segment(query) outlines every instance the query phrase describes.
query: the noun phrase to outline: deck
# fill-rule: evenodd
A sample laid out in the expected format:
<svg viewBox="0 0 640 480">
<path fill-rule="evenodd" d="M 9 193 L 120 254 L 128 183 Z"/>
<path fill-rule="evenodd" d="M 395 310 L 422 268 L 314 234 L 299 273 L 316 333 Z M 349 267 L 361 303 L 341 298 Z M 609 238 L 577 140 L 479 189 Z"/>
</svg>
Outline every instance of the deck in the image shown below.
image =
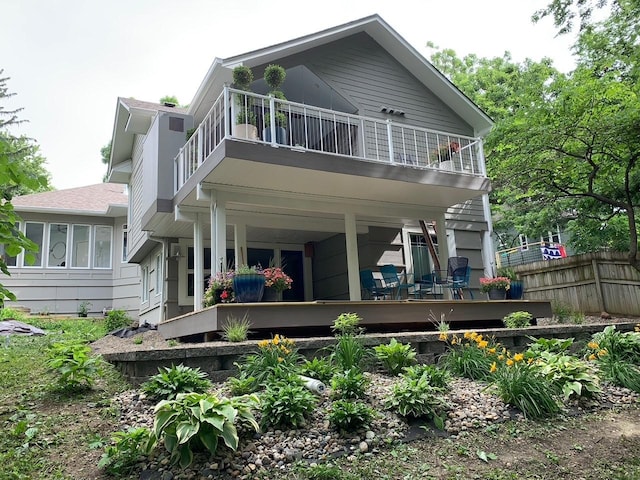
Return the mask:
<svg viewBox="0 0 640 480">
<path fill-rule="evenodd" d="M 337 315 L 348 312 L 356 313 L 363 319 L 361 325 L 371 332 L 408 331 L 421 331 L 435 329 L 435 323 L 442 319 L 456 328 L 482 328 L 501 327 L 504 316 L 515 311 L 528 311 L 536 318 L 552 317 L 550 302 L 535 300 L 511 300 L 497 301 L 475 300 L 452 300 L 348 301 L 318 301 L 308 302 L 240 303 L 220 304 L 164 321 L 158 325 L 158 331 L 166 339 L 185 339 L 205 341 L 217 339 L 224 323 L 230 318 L 241 319 L 246 315 L 251 324 L 251 330 L 267 337 L 277 332 L 295 337 L 328 334 Z"/>
</svg>

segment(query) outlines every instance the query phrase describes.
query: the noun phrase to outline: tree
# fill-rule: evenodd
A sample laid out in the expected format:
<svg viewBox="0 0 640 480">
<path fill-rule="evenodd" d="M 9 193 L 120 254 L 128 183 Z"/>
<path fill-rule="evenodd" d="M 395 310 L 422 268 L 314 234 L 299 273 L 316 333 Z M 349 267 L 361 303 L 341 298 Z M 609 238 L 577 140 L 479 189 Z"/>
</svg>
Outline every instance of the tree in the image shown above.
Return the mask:
<svg viewBox="0 0 640 480">
<path fill-rule="evenodd" d="M 6 262 L 5 255 L 12 257 L 18 255 L 21 251 L 25 251 L 25 261 L 32 264 L 35 258 L 33 253 L 37 251 L 37 246 L 20 232 L 17 228 L 17 224 L 20 220 L 13 207 L 11 201 L 15 193 L 39 191 L 48 189 L 48 175 L 43 166 L 44 159 L 38 154 L 38 147 L 25 137 L 15 137 L 9 132 L 9 128 L 20 123 L 17 115 L 21 109 L 6 110 L 0 105 L 0 244 L 5 252 L 0 257 L 0 271 L 6 275 L 10 275 Z M 15 95 L 9 92 L 6 84 L 8 77 L 2 77 L 3 72 L 0 68 L 0 100 Z M 6 298 L 15 300 L 14 295 L 0 283 L 0 307 Z"/>
<path fill-rule="evenodd" d="M 112 140 L 108 140 L 110 141 L 100 149 L 100 153 L 102 161 L 102 163 L 108 166 L 110 161 L 112 144 Z M 104 176 L 103 177 L 103 182 L 107 182 L 108 172 L 105 172 Z"/>
</svg>

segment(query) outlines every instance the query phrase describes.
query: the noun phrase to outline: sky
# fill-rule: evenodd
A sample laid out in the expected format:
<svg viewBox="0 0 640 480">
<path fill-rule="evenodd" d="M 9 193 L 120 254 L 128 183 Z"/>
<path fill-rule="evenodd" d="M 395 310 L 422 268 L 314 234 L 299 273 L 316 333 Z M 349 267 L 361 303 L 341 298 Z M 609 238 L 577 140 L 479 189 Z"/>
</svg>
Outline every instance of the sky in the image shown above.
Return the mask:
<svg viewBox="0 0 640 480">
<path fill-rule="evenodd" d="M 9 90 L 17 95 L 1 103 L 5 109 L 24 108 L 19 117 L 27 121 L 12 133 L 26 135 L 37 140 L 56 189 L 72 188 L 101 182 L 107 167 L 101 163 L 100 149 L 111 140 L 118 96 L 156 102 L 165 95 L 175 95 L 182 104 L 189 104 L 215 57 L 226 58 L 289 40 L 377 13 L 424 57 L 429 58 L 428 40 L 443 48 L 452 48 L 461 56 L 473 53 L 482 57 L 497 57 L 509 50 L 515 61 L 551 57 L 557 69 L 569 72 L 573 66 L 570 37 L 556 37 L 552 22 L 547 19 L 537 24 L 530 22 L 531 14 L 551 0 L 391 0 L 323 0 L 319 2 L 236 0 L 0 0 L 0 65 Z"/>
</svg>

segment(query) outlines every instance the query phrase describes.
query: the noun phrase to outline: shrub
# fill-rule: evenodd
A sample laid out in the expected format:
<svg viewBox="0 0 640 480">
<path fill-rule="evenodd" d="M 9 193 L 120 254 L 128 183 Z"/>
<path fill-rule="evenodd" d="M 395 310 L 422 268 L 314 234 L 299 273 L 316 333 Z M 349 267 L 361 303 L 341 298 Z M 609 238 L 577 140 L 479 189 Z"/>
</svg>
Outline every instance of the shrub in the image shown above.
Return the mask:
<svg viewBox="0 0 640 480">
<path fill-rule="evenodd" d="M 222 327 L 223 333 L 222 338 L 230 342 L 239 342 L 246 341 L 247 339 L 251 323 L 248 319 L 248 313 L 241 320 L 233 316 L 228 317 Z"/>
<path fill-rule="evenodd" d="M 631 332 L 623 333 L 617 330 L 615 325 L 609 325 L 601 332 L 595 333 L 592 337 L 592 341 L 588 343 L 588 347 L 596 352 L 596 356 L 600 358 L 606 355 L 607 356 L 617 360 L 622 360 L 637 364 L 640 363 L 640 333 L 636 332 Z"/>
<path fill-rule="evenodd" d="M 102 360 L 97 356 L 92 356 L 90 347 L 84 344 L 74 343 L 55 343 L 50 349 L 47 363 L 47 367 L 59 374 L 58 380 L 58 384 L 65 389 L 76 390 L 92 386 L 96 376 L 100 373 Z"/>
<path fill-rule="evenodd" d="M 532 366 L 542 375 L 550 381 L 563 393 L 565 402 L 572 397 L 581 397 L 590 398 L 596 393 L 600 392 L 599 383 L 599 379 L 595 369 L 586 362 L 575 357 L 568 355 L 543 351 L 538 355 L 537 360 L 532 362 Z"/>
<path fill-rule="evenodd" d="M 616 385 L 624 387 L 635 392 L 640 393 L 640 368 L 628 361 L 624 360 L 618 360 L 612 357 L 606 355 L 600 359 L 599 358 L 598 365 L 602 376 Z"/>
<path fill-rule="evenodd" d="M 136 464 L 144 455 L 148 455 L 152 450 L 157 442 L 155 436 L 148 428 L 142 427 L 137 428 L 130 428 L 126 431 L 117 432 L 111 437 L 112 445 L 105 446 L 105 450 L 98 464 L 98 468 L 103 468 L 106 472 L 114 476 L 122 477 L 132 472 Z"/>
<path fill-rule="evenodd" d="M 316 403 L 316 397 L 308 390 L 303 386 L 299 378 L 295 376 L 278 380 L 272 383 L 268 383 L 266 389 L 261 396 L 262 404 L 262 422 L 263 426 L 285 427 L 289 426 L 298 427 L 304 423 L 304 419 L 315 409 Z"/>
<path fill-rule="evenodd" d="M 457 375 L 475 380 L 485 380 L 489 376 L 491 365 L 497 358 L 496 351 L 499 345 L 491 342 L 475 332 L 466 332 L 461 340 L 455 336 L 451 339 L 451 348 L 442 358 L 443 364 L 453 373 Z"/>
<path fill-rule="evenodd" d="M 333 351 L 330 356 L 332 362 L 344 371 L 353 368 L 361 368 L 365 360 L 370 354 L 362 343 L 361 337 L 351 334 L 338 335 L 336 344 L 333 347 Z"/>
<path fill-rule="evenodd" d="M 132 320 L 127 313 L 123 310 L 112 310 L 107 313 L 104 322 L 105 328 L 107 332 L 111 332 L 119 329 L 131 326 Z"/>
<path fill-rule="evenodd" d="M 344 335 L 347 334 L 357 334 L 361 332 L 361 328 L 359 327 L 359 323 L 362 319 L 355 313 L 343 313 L 338 316 L 334 321 L 332 328 L 332 330 L 338 334 Z"/>
<path fill-rule="evenodd" d="M 402 380 L 394 386 L 389 397 L 386 398 L 384 404 L 387 409 L 392 409 L 401 415 L 407 417 L 433 419 L 438 427 L 442 429 L 444 421 L 444 412 L 446 408 L 446 404 L 440 394 L 440 390 L 433 387 L 428 383 L 426 376 L 422 376 L 419 378 L 413 378 L 402 375 Z"/>
<path fill-rule="evenodd" d="M 552 300 L 551 305 L 553 315 L 553 319 L 558 323 L 563 324 L 569 322 L 576 324 L 584 322 L 584 315 L 580 312 L 576 311 L 569 305 L 557 300 Z"/>
<path fill-rule="evenodd" d="M 494 372 L 493 381 L 497 388 L 498 394 L 504 402 L 521 410 L 526 417 L 535 419 L 549 417 L 559 412 L 560 408 L 555 398 L 557 390 L 552 383 L 543 376 L 533 367 L 524 362 L 522 354 L 515 354 L 514 359 L 508 358 L 505 364 L 496 369 L 494 363 Z"/>
<path fill-rule="evenodd" d="M 7 307 L 0 308 L 0 322 L 7 319 L 11 319 L 23 322 L 25 322 L 27 317 L 24 312 L 13 308 Z M 0 306 L 2 305 L 0 302 Z"/>
<path fill-rule="evenodd" d="M 432 387 L 444 389 L 450 384 L 451 376 L 448 370 L 432 365 L 413 365 L 415 366 L 406 367 L 403 374 L 406 378 L 417 379 L 424 377 Z"/>
<path fill-rule="evenodd" d="M 541 338 L 535 339 L 528 337 L 535 341 L 529 344 L 526 354 L 527 358 L 534 358 L 542 352 L 561 353 L 568 351 L 574 343 L 574 338 L 563 339 L 551 338 L 552 339 Z"/>
<path fill-rule="evenodd" d="M 522 328 L 530 326 L 533 319 L 533 317 L 529 312 L 523 311 L 517 311 L 509 314 L 505 316 L 502 320 L 504 324 L 507 328 Z"/>
<path fill-rule="evenodd" d="M 364 398 L 370 381 L 360 370 L 355 367 L 339 373 L 334 376 L 331 382 L 332 394 L 333 398 L 350 399 Z"/>
<path fill-rule="evenodd" d="M 351 432 L 370 424 L 374 416 L 374 410 L 362 402 L 353 402 L 346 400 L 338 400 L 333 403 L 329 413 L 329 421 L 339 431 Z"/>
<path fill-rule="evenodd" d="M 416 351 L 412 348 L 410 344 L 404 344 L 400 343 L 394 338 L 392 338 L 389 344 L 382 344 L 374 347 L 377 358 L 381 361 L 385 369 L 392 375 L 396 376 L 400 374 L 404 368 L 412 365 L 415 361 Z"/>
<path fill-rule="evenodd" d="M 240 371 L 237 377 L 229 377 L 227 380 L 231 393 L 236 396 L 243 395 L 256 392 L 259 388 L 259 384 L 255 377 L 247 375 L 245 371 Z M 236 362 L 236 366 L 238 365 Z"/>
<path fill-rule="evenodd" d="M 298 352 L 293 341 L 283 336 L 276 334 L 273 339 L 258 341 L 258 349 L 257 353 L 245 355 L 242 362 L 238 365 L 240 372 L 245 374 L 248 377 L 254 377 L 260 386 L 267 383 L 270 378 L 281 378 L 286 377 L 297 370 L 302 357 Z"/>
<path fill-rule="evenodd" d="M 212 385 L 210 381 L 206 379 L 207 375 L 198 368 L 191 368 L 181 364 L 176 366 L 158 368 L 159 373 L 153 376 L 141 385 L 141 389 L 154 400 L 174 400 L 178 394 L 191 392 L 202 393 L 208 390 Z"/>
<path fill-rule="evenodd" d="M 301 374 L 321 381 L 325 383 L 330 382 L 335 372 L 335 368 L 332 364 L 329 359 L 315 357 L 311 360 L 305 360 L 301 367 Z"/>
<path fill-rule="evenodd" d="M 154 434 L 159 440 L 164 438 L 164 446 L 171 455 L 171 459 L 174 463 L 178 462 L 183 469 L 193 462 L 193 450 L 201 450 L 205 447 L 212 454 L 216 453 L 219 440 L 222 439 L 226 446 L 236 451 L 239 441 L 236 425 L 237 421 L 248 424 L 258 432 L 259 428 L 252 411 L 260 402 L 255 395 L 241 397 L 225 398 L 219 398 L 208 393 L 179 393 L 175 400 L 164 400 L 157 404 L 155 408 Z"/>
</svg>

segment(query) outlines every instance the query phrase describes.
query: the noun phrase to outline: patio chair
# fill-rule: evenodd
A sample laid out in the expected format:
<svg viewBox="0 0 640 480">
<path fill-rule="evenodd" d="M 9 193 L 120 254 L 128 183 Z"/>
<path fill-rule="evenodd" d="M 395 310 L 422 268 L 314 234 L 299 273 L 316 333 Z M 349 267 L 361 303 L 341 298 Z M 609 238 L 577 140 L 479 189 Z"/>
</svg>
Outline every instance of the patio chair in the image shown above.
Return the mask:
<svg viewBox="0 0 640 480">
<path fill-rule="evenodd" d="M 434 278 L 433 274 L 426 274 L 421 276 L 421 280 L 416 280 L 414 294 L 416 297 L 423 298 L 423 295 L 427 295 L 432 294 L 434 299 L 437 298 L 437 294 L 435 286 Z"/>
<path fill-rule="evenodd" d="M 415 285 L 414 283 L 402 282 L 397 272 L 395 265 L 390 264 L 388 265 L 384 265 L 380 267 L 380 271 L 382 274 L 385 286 L 397 291 L 396 298 L 398 300 L 403 297 L 402 292 L 407 291 L 407 297 L 411 294 L 416 295 Z M 410 293 L 410 289 L 413 289 L 413 293 Z"/>
<path fill-rule="evenodd" d="M 378 300 L 381 296 L 384 300 L 388 295 L 392 294 L 392 289 L 383 285 L 381 280 L 374 278 L 372 270 L 365 269 L 360 271 L 360 280 L 362 288 L 370 299 Z"/>
<path fill-rule="evenodd" d="M 448 288 L 452 291 L 452 297 L 455 299 L 464 299 L 463 293 L 463 289 L 467 289 L 472 300 L 474 299 L 473 293 L 469 285 L 470 281 L 471 267 L 467 265 L 467 266 L 458 268 L 453 271 Z"/>
<path fill-rule="evenodd" d="M 470 268 L 468 265 L 468 257 L 451 257 L 448 259 L 447 270 L 435 270 L 433 273 L 435 286 L 436 285 L 442 294 L 446 288 L 451 290 L 454 299 L 462 299 L 462 288 L 469 288 Z M 473 295 L 469 289 L 472 299 Z M 469 271 L 467 272 L 468 267 Z"/>
</svg>

